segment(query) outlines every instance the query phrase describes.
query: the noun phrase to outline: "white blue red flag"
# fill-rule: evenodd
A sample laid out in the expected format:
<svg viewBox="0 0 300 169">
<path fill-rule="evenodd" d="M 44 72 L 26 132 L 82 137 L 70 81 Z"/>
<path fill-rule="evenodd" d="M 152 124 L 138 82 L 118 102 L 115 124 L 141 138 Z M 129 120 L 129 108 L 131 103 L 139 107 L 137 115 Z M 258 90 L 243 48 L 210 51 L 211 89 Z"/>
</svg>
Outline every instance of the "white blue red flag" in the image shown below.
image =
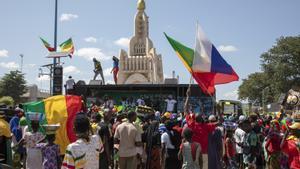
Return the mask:
<svg viewBox="0 0 300 169">
<path fill-rule="evenodd" d="M 215 85 L 228 83 L 234 81 L 238 81 L 239 77 L 230 65 L 225 61 L 216 48 L 208 39 L 205 35 L 200 26 L 198 24 L 197 28 L 196 43 L 196 47 L 194 53 L 194 58 L 192 68 L 192 73 L 194 78 L 197 82 L 203 91 L 206 91 L 206 93 L 213 94 L 215 93 Z"/>
</svg>

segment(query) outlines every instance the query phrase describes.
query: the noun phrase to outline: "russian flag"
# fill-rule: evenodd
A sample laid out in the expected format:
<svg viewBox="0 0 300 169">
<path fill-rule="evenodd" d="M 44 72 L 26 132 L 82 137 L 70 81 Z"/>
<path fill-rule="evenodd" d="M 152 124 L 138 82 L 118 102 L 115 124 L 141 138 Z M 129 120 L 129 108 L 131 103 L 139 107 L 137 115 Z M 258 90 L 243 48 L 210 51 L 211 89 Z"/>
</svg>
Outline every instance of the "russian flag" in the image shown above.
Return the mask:
<svg viewBox="0 0 300 169">
<path fill-rule="evenodd" d="M 211 94 L 215 94 L 215 85 L 228 83 L 234 81 L 238 81 L 239 77 L 230 65 L 225 61 L 216 48 L 208 39 L 205 35 L 200 26 L 198 24 L 197 28 L 196 43 L 196 47 L 194 53 L 194 58 L 192 67 L 191 71 L 194 78 L 205 93 Z"/>
</svg>

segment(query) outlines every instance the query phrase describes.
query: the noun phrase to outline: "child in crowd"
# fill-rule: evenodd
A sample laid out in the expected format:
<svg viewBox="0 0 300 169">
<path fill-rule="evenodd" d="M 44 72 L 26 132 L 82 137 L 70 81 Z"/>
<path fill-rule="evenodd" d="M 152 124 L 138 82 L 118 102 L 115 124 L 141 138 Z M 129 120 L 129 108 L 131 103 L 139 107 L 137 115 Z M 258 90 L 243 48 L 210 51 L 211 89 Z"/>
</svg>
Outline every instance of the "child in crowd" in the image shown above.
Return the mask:
<svg viewBox="0 0 300 169">
<path fill-rule="evenodd" d="M 182 142 L 178 156 L 179 156 L 178 158 L 183 161 L 182 169 L 202 169 L 203 167 L 203 163 L 200 144 L 192 141 L 192 137 L 193 133 L 191 129 L 190 128 L 186 128 L 183 132 L 183 138 Z"/>
<path fill-rule="evenodd" d="M 225 146 L 225 162 L 227 166 L 228 169 L 232 169 L 237 168 L 237 165 L 235 161 L 236 152 L 235 148 L 236 144 L 235 146 L 235 141 L 233 137 L 233 132 L 235 131 L 229 130 L 226 131 Z"/>
<path fill-rule="evenodd" d="M 55 135 L 56 131 L 59 127 L 59 125 L 43 125 L 44 129 L 45 127 L 47 143 L 41 143 L 37 144 L 36 148 L 38 148 L 41 150 L 42 154 L 43 164 L 42 169 L 56 169 L 60 168 L 61 164 L 60 154 L 59 145 L 58 145 L 54 143 L 55 139 Z"/>
<path fill-rule="evenodd" d="M 26 147 L 27 158 L 26 159 L 26 169 L 41 169 L 42 167 L 42 157 L 41 152 L 40 150 L 36 148 L 36 144 L 43 140 L 45 137 L 42 133 L 38 131 L 39 127 L 39 120 L 40 122 L 43 116 L 41 113 L 29 113 L 25 116 L 31 121 L 31 127 L 32 131 L 26 132 L 25 131 L 23 139 L 18 143 L 22 145 L 24 143 Z"/>
<path fill-rule="evenodd" d="M 62 166 L 62 169 L 78 169 L 82 168 L 87 169 L 99 169 L 99 155 L 103 150 L 103 146 L 100 137 L 97 135 L 91 135 L 91 129 L 89 120 L 87 116 L 83 113 L 78 113 L 75 118 L 74 123 L 74 127 L 77 138 L 75 142 L 68 145 L 66 151 L 64 159 Z"/>
</svg>

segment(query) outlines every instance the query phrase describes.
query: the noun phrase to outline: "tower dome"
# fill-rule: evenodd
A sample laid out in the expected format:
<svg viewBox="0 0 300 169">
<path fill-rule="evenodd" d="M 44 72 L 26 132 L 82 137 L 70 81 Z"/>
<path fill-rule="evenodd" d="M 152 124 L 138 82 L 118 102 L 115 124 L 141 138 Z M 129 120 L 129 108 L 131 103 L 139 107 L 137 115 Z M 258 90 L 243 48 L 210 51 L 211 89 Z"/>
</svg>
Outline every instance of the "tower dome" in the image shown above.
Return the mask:
<svg viewBox="0 0 300 169">
<path fill-rule="evenodd" d="M 145 5 L 145 1 L 143 0 L 139 0 L 137 5 L 137 9 L 140 10 L 145 10 L 146 6 Z"/>
</svg>

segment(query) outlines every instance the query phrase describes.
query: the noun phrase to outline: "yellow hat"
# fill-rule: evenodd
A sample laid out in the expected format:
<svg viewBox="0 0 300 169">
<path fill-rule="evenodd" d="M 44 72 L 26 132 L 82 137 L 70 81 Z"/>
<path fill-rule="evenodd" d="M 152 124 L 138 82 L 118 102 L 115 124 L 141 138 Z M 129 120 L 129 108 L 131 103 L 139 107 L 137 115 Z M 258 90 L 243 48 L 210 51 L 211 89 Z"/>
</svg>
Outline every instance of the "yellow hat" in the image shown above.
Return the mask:
<svg viewBox="0 0 300 169">
<path fill-rule="evenodd" d="M 291 129 L 300 130 L 300 122 L 294 122 L 293 124 L 288 127 Z"/>
<path fill-rule="evenodd" d="M 170 119 L 171 117 L 171 113 L 169 112 L 167 112 L 163 115 L 167 118 Z"/>
</svg>

